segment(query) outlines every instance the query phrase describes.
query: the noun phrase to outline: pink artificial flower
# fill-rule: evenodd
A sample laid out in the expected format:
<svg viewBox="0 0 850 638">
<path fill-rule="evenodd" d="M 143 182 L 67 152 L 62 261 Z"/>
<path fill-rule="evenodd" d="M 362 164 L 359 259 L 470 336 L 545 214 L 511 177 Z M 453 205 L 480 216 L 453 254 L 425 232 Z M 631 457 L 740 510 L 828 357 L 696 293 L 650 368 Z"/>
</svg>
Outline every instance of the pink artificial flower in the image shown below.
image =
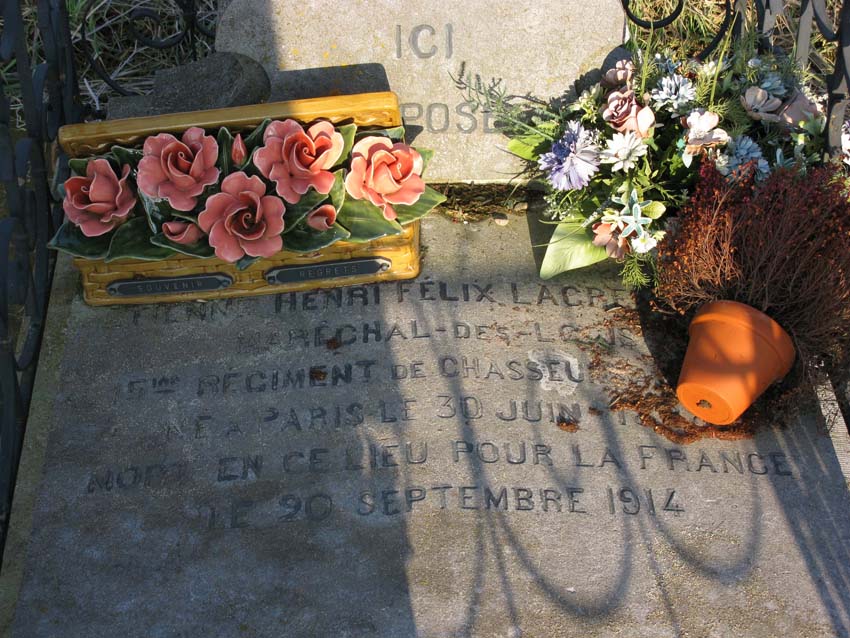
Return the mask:
<svg viewBox="0 0 850 638">
<path fill-rule="evenodd" d="M 809 99 L 803 92 L 796 90 L 790 99 L 781 110 L 779 114 L 782 122 L 787 126 L 791 128 L 798 128 L 805 124 L 810 119 L 819 117 L 823 114 L 818 104 Z"/>
<path fill-rule="evenodd" d="M 231 152 L 231 159 L 234 165 L 241 165 L 247 156 L 247 149 L 241 134 L 237 134 L 233 141 Z"/>
<path fill-rule="evenodd" d="M 649 137 L 656 122 L 654 113 L 649 106 L 640 107 L 637 101 L 633 89 L 623 91 L 613 91 L 608 95 L 606 107 L 603 112 L 603 119 L 619 132 L 633 131 L 638 137 L 643 138 Z"/>
<path fill-rule="evenodd" d="M 615 88 L 629 85 L 634 73 L 634 66 L 631 60 L 625 59 L 617 61 L 614 67 L 605 72 L 601 80 L 602 85 L 609 88 Z"/>
<path fill-rule="evenodd" d="M 264 182 L 257 176 L 248 177 L 244 172 L 239 171 L 229 175 L 222 182 L 222 192 L 213 195 L 207 199 L 205 208 L 198 217 L 198 226 L 209 235 L 209 242 L 218 258 L 231 263 L 237 261 L 246 255 L 257 257 L 270 257 L 282 249 L 281 233 L 284 229 L 284 203 L 277 197 L 267 196 Z"/>
<path fill-rule="evenodd" d="M 414 149 L 407 145 L 382 136 L 370 136 L 362 139 L 352 149 L 351 169 L 345 180 L 346 191 L 355 199 L 367 199 L 374 205 L 380 207 L 386 220 L 394 220 L 398 216 L 392 204 L 411 205 L 417 202 L 425 190 L 425 184 L 421 177 L 424 165 L 421 155 Z"/>
<path fill-rule="evenodd" d="M 331 122 L 319 121 L 305 131 L 301 124 L 293 119 L 283 121 L 272 121 L 264 132 L 264 145 L 255 152 L 253 161 L 263 176 L 275 182 L 277 192 L 287 203 L 296 204 L 311 186 L 321 194 L 329 194 L 334 182 L 334 176 L 330 171 L 341 155 L 344 145 L 342 134 L 335 130 Z"/>
<path fill-rule="evenodd" d="M 608 256 L 615 259 L 622 259 L 629 251 L 628 240 L 620 236 L 615 224 L 605 223 L 594 223 L 593 230 L 595 236 L 592 242 L 595 246 L 605 247 Z"/>
<path fill-rule="evenodd" d="M 182 211 L 191 211 L 197 203 L 197 198 L 203 191 L 205 187 L 216 182 L 220 172 L 215 166 L 218 158 L 218 144 L 212 136 L 205 135 L 204 130 L 194 126 L 183 133 L 182 140 L 177 140 L 174 136 L 164 133 L 146 139 L 143 147 L 144 156 L 139 163 L 137 181 L 140 191 L 153 198 L 165 198 L 174 209 Z"/>
<path fill-rule="evenodd" d="M 205 236 L 200 227 L 194 223 L 182 221 L 171 221 L 163 223 L 162 227 L 163 235 L 169 240 L 175 243 L 183 245 L 190 245 L 195 244 Z"/>
<path fill-rule="evenodd" d="M 65 183 L 65 196 L 63 202 L 63 209 L 68 219 L 79 228 L 86 237 L 99 236 L 109 232 L 125 221 L 138 200 L 127 182 L 131 167 L 127 164 L 122 167 L 120 180 L 107 159 L 93 159 L 87 164 L 85 177 L 80 176 L 68 178 Z"/>
<path fill-rule="evenodd" d="M 324 204 L 310 211 L 306 217 L 306 224 L 317 231 L 327 231 L 332 227 L 336 220 L 337 212 L 334 206 L 330 204 Z"/>
</svg>

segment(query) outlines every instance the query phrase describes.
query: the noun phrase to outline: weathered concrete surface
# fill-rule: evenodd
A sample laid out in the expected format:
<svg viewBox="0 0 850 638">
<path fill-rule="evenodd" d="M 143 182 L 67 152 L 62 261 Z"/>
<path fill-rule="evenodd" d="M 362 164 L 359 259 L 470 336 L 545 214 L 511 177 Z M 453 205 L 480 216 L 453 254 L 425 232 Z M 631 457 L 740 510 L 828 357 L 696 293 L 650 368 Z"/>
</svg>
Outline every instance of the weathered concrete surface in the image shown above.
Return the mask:
<svg viewBox="0 0 850 638">
<path fill-rule="evenodd" d="M 61 263 L 26 446 L 2 578 L 4 636 L 25 637 L 110 636 L 144 637 L 466 637 L 850 636 L 850 497 L 829 436 L 818 427 L 817 415 L 806 411 L 792 427 L 763 429 L 754 440 L 676 446 L 639 425 L 636 414 L 609 411 L 610 395 L 597 381 L 597 355 L 636 376 L 651 368 L 651 356 L 634 330 L 608 321 L 630 303 L 611 268 L 575 273 L 544 284 L 537 279 L 525 220 L 514 217 L 508 226 L 453 224 L 437 217 L 424 221 L 425 271 L 419 281 L 362 288 L 219 303 L 92 309 L 82 305 L 66 261 Z"/>
<path fill-rule="evenodd" d="M 501 78 L 508 93 L 548 98 L 562 95 L 580 75 L 598 67 L 623 38 L 624 16 L 618 0 L 543 0 L 536 2 L 469 0 L 462 3 L 419 0 L 364 0 L 344 9 L 331 0 L 309 0 L 293 4 L 259 0 L 232 0 L 220 16 L 216 37 L 216 50 L 240 52 L 262 63 L 271 78 L 273 100 L 385 90 L 389 87 L 400 95 L 404 120 L 413 131 L 421 131 L 416 143 L 437 151 L 429 170 L 429 179 L 439 181 L 508 181 L 522 166 L 503 150 L 506 140 L 495 131 L 491 115 L 473 112 L 452 80 L 465 62 L 466 69 L 484 79 Z"/>
<path fill-rule="evenodd" d="M 270 92 L 269 80 L 263 68 L 255 61 L 245 56 L 233 53 L 215 52 L 195 62 L 157 71 L 154 77 L 154 85 L 150 94 L 140 96 L 118 97 L 110 99 L 107 110 L 110 119 L 115 119 L 238 106 L 262 103 L 268 99 Z"/>
</svg>

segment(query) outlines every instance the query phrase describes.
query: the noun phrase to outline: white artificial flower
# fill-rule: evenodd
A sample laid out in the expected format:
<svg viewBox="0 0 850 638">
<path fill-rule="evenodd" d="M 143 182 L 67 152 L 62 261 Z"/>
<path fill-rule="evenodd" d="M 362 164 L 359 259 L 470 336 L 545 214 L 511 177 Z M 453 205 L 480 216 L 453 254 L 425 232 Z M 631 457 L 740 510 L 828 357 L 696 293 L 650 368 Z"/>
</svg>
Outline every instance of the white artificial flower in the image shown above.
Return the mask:
<svg viewBox="0 0 850 638">
<path fill-rule="evenodd" d="M 625 172 L 633 169 L 638 159 L 646 154 L 647 148 L 642 139 L 632 131 L 624 133 L 614 133 L 606 148 L 600 154 L 600 158 L 603 163 L 608 163 L 613 164 L 612 171 L 616 171 L 621 170 Z"/>
<path fill-rule="evenodd" d="M 841 143 L 843 159 L 843 163 L 850 165 L 850 119 L 844 123 L 842 128 Z"/>
<path fill-rule="evenodd" d="M 657 246 L 657 241 L 650 233 L 644 233 L 632 238 L 630 241 L 632 249 L 637 253 L 646 253 L 648 252 Z"/>
</svg>

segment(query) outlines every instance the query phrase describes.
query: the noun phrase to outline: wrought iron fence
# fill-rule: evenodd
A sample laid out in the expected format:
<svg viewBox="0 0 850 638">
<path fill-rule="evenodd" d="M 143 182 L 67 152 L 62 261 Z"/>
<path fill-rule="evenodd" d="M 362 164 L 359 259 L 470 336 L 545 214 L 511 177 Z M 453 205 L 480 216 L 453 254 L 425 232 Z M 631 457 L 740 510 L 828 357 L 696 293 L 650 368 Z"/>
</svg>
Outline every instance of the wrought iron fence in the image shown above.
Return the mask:
<svg viewBox="0 0 850 638">
<path fill-rule="evenodd" d="M 61 220 L 62 209 L 51 188 L 51 176 L 63 181 L 68 172 L 67 158 L 60 154 L 56 159 L 55 167 L 51 167 L 52 147 L 60 125 L 81 119 L 82 109 L 79 99 L 64 0 L 37 0 L 38 26 L 43 60 L 35 65 L 30 57 L 20 1 L 2 0 L 3 31 L 0 37 L 0 57 L 16 80 L 15 91 L 23 105 L 24 130 L 16 129 L 11 122 L 10 89 L 4 81 L 0 104 L 0 177 L 5 197 L 5 214 L 0 221 L 0 548 L 4 542 L 6 529 L 47 308 L 53 261 L 46 245 L 51 232 Z"/>
<path fill-rule="evenodd" d="M 49 296 L 53 262 L 45 244 L 63 216 L 60 198 L 51 184 L 61 184 L 68 175 L 68 159 L 54 143 L 61 124 L 78 121 L 94 110 L 80 102 L 71 36 L 64 0 L 37 0 L 38 31 L 44 59 L 35 65 L 29 54 L 20 0 L 0 0 L 3 22 L 0 38 L 0 58 L 9 70 L 13 65 L 18 83 L 15 92 L 23 105 L 24 130 L 16 130 L 10 118 L 10 87 L 4 83 L 0 103 L 0 178 L 5 194 L 5 215 L 0 220 L 0 553 L 3 546 Z M 830 153 L 840 153 L 842 130 L 850 94 L 850 2 L 841 3 L 834 29 L 824 0 L 800 0 L 795 56 L 799 62 L 807 64 L 815 26 L 826 41 L 836 45 L 835 67 L 825 77 L 829 97 L 827 136 Z M 740 37 L 746 27 L 746 13 L 754 9 L 762 45 L 769 48 L 778 18 L 787 11 L 783 0 L 724 0 L 722 24 L 702 55 L 707 55 L 717 47 L 731 28 L 733 37 Z M 157 13 L 143 7 L 129 13 L 130 31 L 139 43 L 158 49 L 186 44 L 190 58 L 196 55 L 195 41 L 199 36 L 212 37 L 212 33 L 199 19 L 197 0 L 174 0 L 182 13 L 182 28 L 165 38 L 148 37 L 137 25 L 141 21 L 161 21 Z M 132 94 L 104 66 L 88 42 L 84 16 L 80 45 L 93 70 L 120 95 Z M 620 0 L 630 22 L 639 28 L 663 29 L 678 19 L 686 9 L 686 0 L 679 0 L 672 14 L 655 20 L 643 20 L 633 12 L 630 0 Z M 81 14 L 86 17 L 95 0 L 87 0 Z"/>
<path fill-rule="evenodd" d="M 794 58 L 802 68 L 811 64 L 812 40 L 815 26 L 826 42 L 835 45 L 835 61 L 832 71 L 826 73 L 825 82 L 828 95 L 826 137 L 828 153 L 833 156 L 841 154 L 841 137 L 850 95 L 850 1 L 833 2 L 836 16 L 831 17 L 828 12 L 826 0 L 801 0 L 793 3 L 783 0 L 724 0 L 722 9 L 724 17 L 716 33 L 706 48 L 695 56 L 699 59 L 706 57 L 716 49 L 730 31 L 733 38 L 739 38 L 744 35 L 748 16 L 755 14 L 755 22 L 752 28 L 756 29 L 761 47 L 765 49 L 773 49 L 777 25 L 780 19 L 786 16 L 792 3 L 798 9 L 799 15 L 794 42 Z M 639 29 L 664 29 L 680 18 L 686 9 L 686 0 L 677 0 L 677 4 L 669 15 L 652 20 L 644 19 L 635 14 L 632 8 L 632 0 L 621 0 L 627 19 Z"/>
</svg>

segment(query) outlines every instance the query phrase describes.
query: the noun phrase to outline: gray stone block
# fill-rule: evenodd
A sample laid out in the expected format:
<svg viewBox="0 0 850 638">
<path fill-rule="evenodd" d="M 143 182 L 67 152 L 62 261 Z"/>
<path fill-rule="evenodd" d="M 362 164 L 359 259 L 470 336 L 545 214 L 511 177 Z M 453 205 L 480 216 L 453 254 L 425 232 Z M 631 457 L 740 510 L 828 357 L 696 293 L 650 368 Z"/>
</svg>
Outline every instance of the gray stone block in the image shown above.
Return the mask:
<svg viewBox="0 0 850 638">
<path fill-rule="evenodd" d="M 428 171 L 428 180 L 448 182 L 508 182 L 521 170 L 522 164 L 504 150 L 506 140 L 496 131 L 492 115 L 474 111 L 452 79 L 463 68 L 486 79 L 501 78 L 510 94 L 554 98 L 571 89 L 572 83 L 581 75 L 601 65 L 609 53 L 623 41 L 624 17 L 619 0 L 539 0 L 533 3 L 510 0 L 468 0 L 461 2 L 422 0 L 366 0 L 345 8 L 331 0 L 306 0 L 291 6 L 267 0 L 231 0 L 220 17 L 216 37 L 216 50 L 242 53 L 260 62 L 270 75 L 273 100 L 384 90 L 385 83 L 399 95 L 404 123 L 417 134 L 416 144 L 437 151 Z"/>
<path fill-rule="evenodd" d="M 152 92 L 148 95 L 112 98 L 107 105 L 108 119 L 114 119 L 237 106 L 266 102 L 270 93 L 269 80 L 261 65 L 244 55 L 222 52 L 215 52 L 200 60 L 188 64 L 157 71 Z"/>
</svg>

